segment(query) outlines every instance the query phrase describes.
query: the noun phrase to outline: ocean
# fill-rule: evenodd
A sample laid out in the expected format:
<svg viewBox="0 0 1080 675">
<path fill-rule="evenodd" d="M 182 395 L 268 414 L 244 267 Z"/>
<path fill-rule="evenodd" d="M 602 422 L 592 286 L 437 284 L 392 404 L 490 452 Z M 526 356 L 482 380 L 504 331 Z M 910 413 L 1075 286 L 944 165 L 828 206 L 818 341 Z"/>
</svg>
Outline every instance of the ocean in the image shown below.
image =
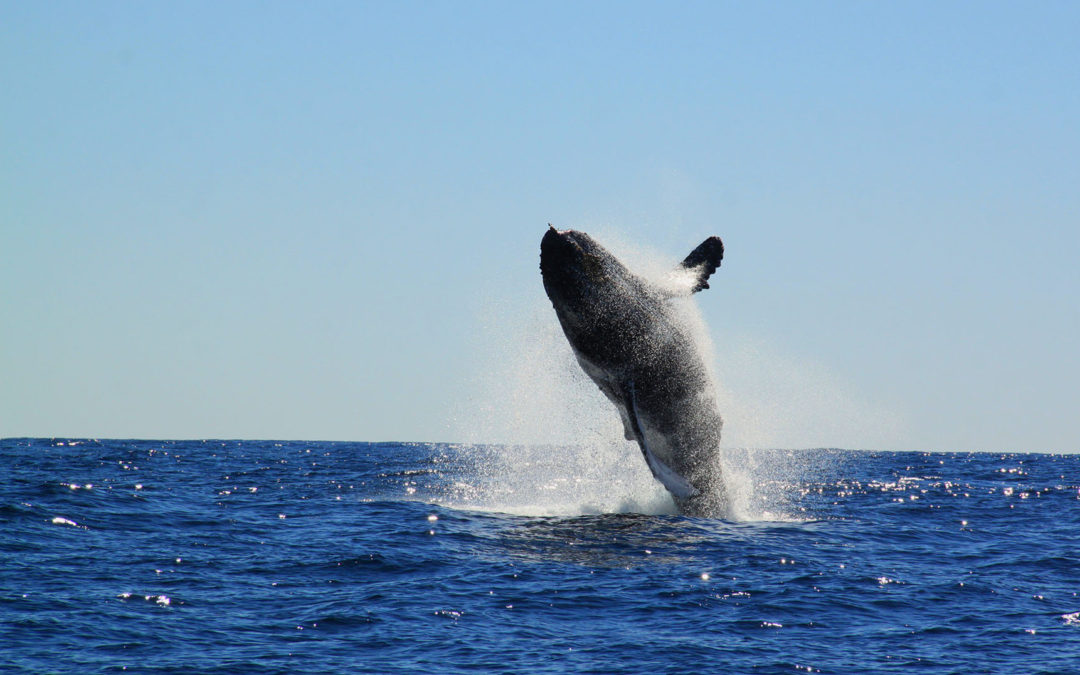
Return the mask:
<svg viewBox="0 0 1080 675">
<path fill-rule="evenodd" d="M 986 453 L 728 450 L 723 461 L 733 497 L 730 518 L 700 519 L 679 516 L 649 475 L 635 445 L 619 442 L 606 447 L 319 442 L 8 439 L 0 443 L 0 667 L 3 673 L 861 673 L 1080 673 L 1080 455 Z"/>
</svg>

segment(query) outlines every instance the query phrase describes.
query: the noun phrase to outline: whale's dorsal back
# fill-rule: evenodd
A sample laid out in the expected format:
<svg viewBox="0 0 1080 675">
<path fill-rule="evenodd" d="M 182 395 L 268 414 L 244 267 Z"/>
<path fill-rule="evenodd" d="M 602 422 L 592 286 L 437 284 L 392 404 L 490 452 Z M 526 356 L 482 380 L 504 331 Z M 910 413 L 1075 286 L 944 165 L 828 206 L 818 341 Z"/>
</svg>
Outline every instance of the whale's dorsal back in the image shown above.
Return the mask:
<svg viewBox="0 0 1080 675">
<path fill-rule="evenodd" d="M 693 271 L 696 275 L 694 284 L 690 292 L 695 293 L 701 290 L 709 288 L 708 279 L 721 264 L 724 252 L 724 247 L 720 238 L 712 235 L 695 248 L 681 263 L 681 267 L 687 270 Z"/>
</svg>

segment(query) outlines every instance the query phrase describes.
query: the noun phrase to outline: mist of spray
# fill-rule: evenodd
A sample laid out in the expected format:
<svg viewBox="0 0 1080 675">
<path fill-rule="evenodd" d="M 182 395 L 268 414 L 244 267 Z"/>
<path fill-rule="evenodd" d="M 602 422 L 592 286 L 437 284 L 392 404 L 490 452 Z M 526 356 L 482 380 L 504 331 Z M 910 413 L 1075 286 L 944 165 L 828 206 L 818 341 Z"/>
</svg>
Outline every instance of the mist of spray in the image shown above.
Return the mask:
<svg viewBox="0 0 1080 675">
<path fill-rule="evenodd" d="M 669 493 L 651 475 L 636 443 L 625 440 L 618 412 L 580 368 L 537 279 L 538 293 L 511 301 L 490 301 L 477 343 L 483 354 L 483 369 L 477 374 L 476 394 L 461 404 L 455 420 L 456 436 L 468 443 L 462 450 L 471 463 L 470 475 L 446 500 L 450 505 L 527 515 L 569 515 L 620 512 L 660 514 L 677 512 Z M 746 451 L 724 452 L 721 466 L 729 502 L 728 518 L 740 520 L 782 519 L 780 504 L 763 504 L 764 494 L 754 488 L 759 479 Z M 675 273 L 677 262 L 641 248 L 627 246 L 613 237 L 599 239 L 630 268 L 656 284 L 673 288 L 688 282 Z M 693 337 L 706 365 L 715 363 L 707 329 L 692 298 L 671 300 L 678 316 Z"/>
<path fill-rule="evenodd" d="M 476 395 L 463 403 L 456 422 L 458 436 L 468 443 L 461 451 L 467 455 L 472 468 L 466 485 L 459 485 L 451 505 L 526 515 L 577 515 L 616 512 L 675 513 L 675 506 L 665 489 L 653 479 L 635 445 L 623 439 L 618 413 L 580 369 L 546 298 L 534 296 L 529 304 L 514 311 L 492 304 L 482 340 L 487 368 L 477 375 Z"/>
</svg>

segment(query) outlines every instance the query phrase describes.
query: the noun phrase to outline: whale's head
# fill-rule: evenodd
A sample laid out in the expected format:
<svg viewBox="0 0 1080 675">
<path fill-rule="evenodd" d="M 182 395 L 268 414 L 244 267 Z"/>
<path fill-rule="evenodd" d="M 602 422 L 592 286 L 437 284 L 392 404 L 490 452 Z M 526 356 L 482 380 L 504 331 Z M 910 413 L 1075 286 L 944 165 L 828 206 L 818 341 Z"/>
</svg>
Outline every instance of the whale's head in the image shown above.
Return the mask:
<svg viewBox="0 0 1080 675">
<path fill-rule="evenodd" d="M 563 323 L 589 323 L 595 313 L 611 306 L 612 302 L 631 276 L 627 269 L 609 252 L 586 233 L 573 230 L 558 230 L 551 225 L 541 241 L 541 260 L 540 265 L 545 289 Z"/>
<path fill-rule="evenodd" d="M 546 291 L 554 303 L 575 303 L 595 295 L 612 282 L 613 276 L 621 271 L 621 264 L 605 249 L 586 233 L 573 230 L 558 230 L 551 225 L 541 241 L 541 259 L 540 266 Z"/>
</svg>

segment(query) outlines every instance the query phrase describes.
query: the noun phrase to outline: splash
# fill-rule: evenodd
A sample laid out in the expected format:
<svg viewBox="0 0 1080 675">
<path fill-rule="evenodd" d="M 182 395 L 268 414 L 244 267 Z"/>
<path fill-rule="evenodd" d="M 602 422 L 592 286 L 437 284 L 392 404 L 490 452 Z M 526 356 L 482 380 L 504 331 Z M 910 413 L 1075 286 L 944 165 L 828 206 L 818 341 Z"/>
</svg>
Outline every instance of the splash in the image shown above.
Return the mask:
<svg viewBox="0 0 1080 675">
<path fill-rule="evenodd" d="M 677 512 L 669 495 L 649 472 L 636 445 L 624 440 L 617 412 L 580 369 L 545 296 L 532 297 L 526 308 L 509 311 L 500 303 L 491 303 L 480 342 L 488 367 L 477 376 L 476 395 L 464 403 L 455 420 L 458 436 L 467 442 L 459 451 L 472 466 L 471 476 L 449 496 L 448 505 L 524 515 L 556 516 L 628 513 L 668 514 Z"/>
<path fill-rule="evenodd" d="M 473 464 L 472 479 L 459 485 L 447 504 L 527 515 L 579 515 L 616 512 L 668 514 L 677 512 L 668 492 L 652 477 L 636 444 L 625 440 L 617 411 L 580 369 L 546 297 L 539 292 L 522 302 L 491 302 L 481 323 L 483 330 L 478 341 L 485 355 L 485 368 L 478 378 L 477 393 L 456 416 L 457 437 L 473 443 L 461 450 Z M 736 520 L 775 519 L 775 515 L 762 508 L 754 474 L 745 463 L 745 453 L 722 453 L 720 461 L 729 503 L 727 517 Z M 603 243 L 632 270 L 654 284 L 672 290 L 685 289 L 693 280 L 686 274 L 679 275 L 677 261 L 608 236 Z M 672 299 L 674 313 L 692 337 L 715 383 L 713 348 L 704 322 L 692 298 Z"/>
</svg>

